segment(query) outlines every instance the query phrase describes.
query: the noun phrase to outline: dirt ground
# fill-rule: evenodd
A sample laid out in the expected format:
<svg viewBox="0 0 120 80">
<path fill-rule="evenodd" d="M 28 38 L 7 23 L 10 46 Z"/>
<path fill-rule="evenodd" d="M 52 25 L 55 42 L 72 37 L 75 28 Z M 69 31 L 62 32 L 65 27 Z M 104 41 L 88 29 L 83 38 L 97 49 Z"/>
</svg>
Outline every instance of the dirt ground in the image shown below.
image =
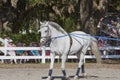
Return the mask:
<svg viewBox="0 0 120 80">
<path fill-rule="evenodd" d="M 46 79 L 48 72 L 49 67 L 49 63 L 45 64 L 36 64 L 30 63 L 32 64 L 28 63 L 30 64 L 0 64 L 0 80 L 46 80 Z M 120 80 L 120 64 L 100 64 L 100 65 L 96 63 L 87 63 L 85 64 L 85 68 L 87 75 L 87 77 L 86 78 L 82 78 L 80 75 L 80 79 L 77 80 Z M 55 66 L 53 73 L 53 79 L 51 80 L 64 80 L 62 76 L 62 73 L 60 68 L 60 64 L 58 63 L 56 63 Z M 75 63 L 67 63 L 66 66 L 67 74 L 71 76 L 71 79 L 69 80 L 73 80 L 72 76 L 75 74 L 77 65 L 79 64 Z"/>
</svg>

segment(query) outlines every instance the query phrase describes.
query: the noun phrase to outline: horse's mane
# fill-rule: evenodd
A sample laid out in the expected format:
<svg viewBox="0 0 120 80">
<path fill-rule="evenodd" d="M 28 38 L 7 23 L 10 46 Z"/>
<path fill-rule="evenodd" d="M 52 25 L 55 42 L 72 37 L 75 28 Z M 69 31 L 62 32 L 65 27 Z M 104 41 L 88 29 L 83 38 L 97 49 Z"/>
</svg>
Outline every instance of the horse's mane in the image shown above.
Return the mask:
<svg viewBox="0 0 120 80">
<path fill-rule="evenodd" d="M 67 33 L 60 25 L 54 22 L 50 21 L 48 23 L 57 30 L 65 34 Z"/>
</svg>

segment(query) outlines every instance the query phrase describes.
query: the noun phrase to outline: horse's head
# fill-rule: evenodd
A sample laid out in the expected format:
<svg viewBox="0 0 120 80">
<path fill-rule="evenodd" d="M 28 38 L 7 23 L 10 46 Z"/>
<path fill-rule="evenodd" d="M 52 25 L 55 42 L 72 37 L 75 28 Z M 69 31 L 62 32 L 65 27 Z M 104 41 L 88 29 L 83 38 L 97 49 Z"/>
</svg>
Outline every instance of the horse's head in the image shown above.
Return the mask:
<svg viewBox="0 0 120 80">
<path fill-rule="evenodd" d="M 41 30 L 37 30 L 41 33 L 41 39 L 40 40 L 41 46 L 44 46 L 46 43 L 51 37 L 51 33 L 49 27 L 49 22 L 40 22 L 40 26 L 41 24 L 40 29 Z"/>
</svg>

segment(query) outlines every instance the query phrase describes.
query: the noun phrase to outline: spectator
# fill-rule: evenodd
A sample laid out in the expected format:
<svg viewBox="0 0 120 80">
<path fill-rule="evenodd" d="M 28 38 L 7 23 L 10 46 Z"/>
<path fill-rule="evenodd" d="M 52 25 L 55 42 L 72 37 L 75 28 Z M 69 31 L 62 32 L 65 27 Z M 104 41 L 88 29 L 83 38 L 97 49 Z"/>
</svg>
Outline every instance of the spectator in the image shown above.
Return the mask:
<svg viewBox="0 0 120 80">
<path fill-rule="evenodd" d="M 30 53 L 34 56 L 40 56 L 40 52 L 37 50 L 31 50 Z M 32 47 L 39 47 L 39 44 L 35 43 L 36 42 L 31 42 L 30 45 Z M 38 59 L 36 59 L 35 62 L 40 62 L 40 60 Z"/>
<path fill-rule="evenodd" d="M 103 47 L 103 40 L 102 39 L 98 39 L 98 46 L 99 48 Z"/>
<path fill-rule="evenodd" d="M 6 36 L 8 35 L 3 35 L 3 40 L 5 41 L 1 44 L 4 46 L 8 46 L 4 44 L 6 44 L 5 40 L 6 41 L 8 42 L 9 40 L 10 39 Z"/>
<path fill-rule="evenodd" d="M 6 46 L 11 47 L 16 47 L 16 45 L 12 43 L 14 42 L 10 39 L 9 38 L 8 45 Z M 8 55 L 12 56 L 16 56 L 15 50 L 8 50 Z M 13 62 L 13 60 L 15 64 L 17 64 L 17 60 L 15 59 L 11 59 L 11 65 Z"/>
<path fill-rule="evenodd" d="M 20 56 L 24 56 L 28 55 L 28 52 L 23 50 L 16 50 L 17 55 Z M 24 43 L 19 42 L 15 44 L 17 45 L 15 46 L 20 47 L 25 47 L 27 45 Z M 19 64 L 27 62 L 27 59 L 19 59 L 19 63 L 21 63 Z"/>
<path fill-rule="evenodd" d="M 24 50 L 16 50 L 17 55 L 22 56 L 24 52 Z M 15 44 L 17 45 L 15 46 L 19 47 L 23 47 L 23 44 L 20 42 L 19 42 Z"/>
</svg>

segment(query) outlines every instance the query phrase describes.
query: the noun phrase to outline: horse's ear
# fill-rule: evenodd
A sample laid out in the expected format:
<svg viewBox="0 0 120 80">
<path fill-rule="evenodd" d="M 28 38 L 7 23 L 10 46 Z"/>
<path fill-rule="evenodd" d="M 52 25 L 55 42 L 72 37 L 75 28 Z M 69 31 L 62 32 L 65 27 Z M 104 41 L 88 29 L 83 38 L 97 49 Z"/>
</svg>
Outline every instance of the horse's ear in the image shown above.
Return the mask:
<svg viewBox="0 0 120 80">
<path fill-rule="evenodd" d="M 44 23 L 40 21 L 41 26 L 42 24 Z"/>
<path fill-rule="evenodd" d="M 38 33 L 42 31 L 40 30 L 38 30 Z"/>
</svg>

